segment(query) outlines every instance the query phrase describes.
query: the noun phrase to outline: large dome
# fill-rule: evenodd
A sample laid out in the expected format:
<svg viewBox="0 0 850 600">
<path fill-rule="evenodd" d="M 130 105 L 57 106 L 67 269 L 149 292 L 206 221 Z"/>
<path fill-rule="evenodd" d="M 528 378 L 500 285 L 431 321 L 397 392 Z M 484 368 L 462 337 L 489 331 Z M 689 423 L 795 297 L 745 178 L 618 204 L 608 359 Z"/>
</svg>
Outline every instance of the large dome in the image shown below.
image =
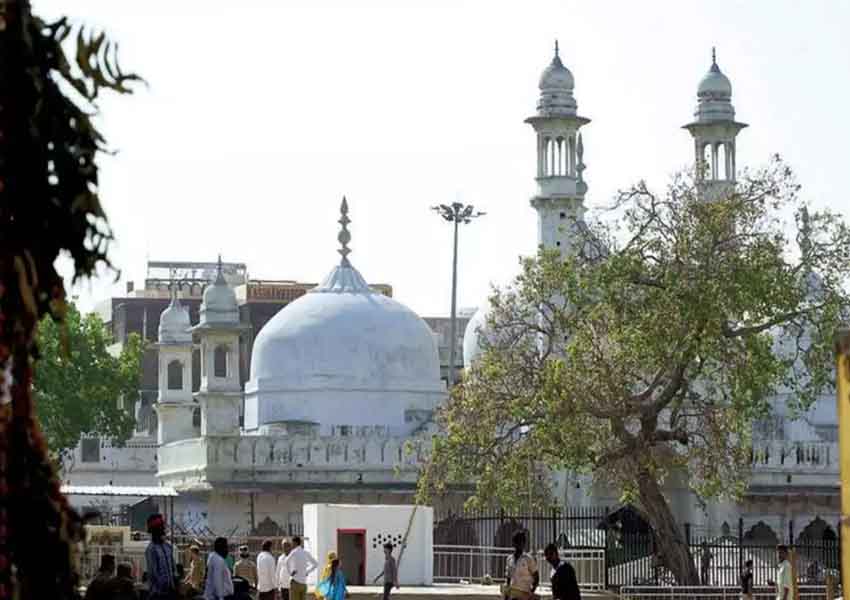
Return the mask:
<svg viewBox="0 0 850 600">
<path fill-rule="evenodd" d="M 264 326 L 255 340 L 252 355 L 250 380 L 246 386 L 246 429 L 281 423 L 308 423 L 322 425 L 380 426 L 402 429 L 416 411 L 432 411 L 443 397 L 445 388 L 440 376 L 439 356 L 434 335 L 423 319 L 398 301 L 373 291 L 346 257 L 348 234 L 344 226 L 341 235 L 343 260 L 320 285 L 282 309 Z"/>
<path fill-rule="evenodd" d="M 439 360 L 434 336 L 427 324 L 411 310 L 393 299 L 372 291 L 353 267 L 340 266 L 335 268 L 325 283 L 280 310 L 262 329 L 256 339 L 252 356 L 251 381 L 273 380 L 289 387 L 337 386 L 346 388 L 359 387 L 379 390 L 396 389 L 434 389 L 440 382 Z M 335 287 L 344 279 L 355 280 L 360 285 Z"/>
</svg>

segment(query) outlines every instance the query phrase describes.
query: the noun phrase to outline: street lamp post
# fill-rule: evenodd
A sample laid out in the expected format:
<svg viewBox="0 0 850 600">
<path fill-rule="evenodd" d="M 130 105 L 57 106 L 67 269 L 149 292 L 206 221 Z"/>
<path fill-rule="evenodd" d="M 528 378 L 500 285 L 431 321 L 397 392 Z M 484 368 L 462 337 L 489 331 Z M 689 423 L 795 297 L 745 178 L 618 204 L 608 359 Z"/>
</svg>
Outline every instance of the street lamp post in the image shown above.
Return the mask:
<svg viewBox="0 0 850 600">
<path fill-rule="evenodd" d="M 458 241 L 458 224 L 468 224 L 474 219 L 487 213 L 476 211 L 472 205 L 465 205 L 459 202 L 455 202 L 450 205 L 442 204 L 432 207 L 443 219 L 453 224 L 453 261 L 450 329 L 450 350 L 448 378 L 449 388 L 453 387 L 455 380 L 456 358 L 456 303 L 457 281 Z"/>
</svg>

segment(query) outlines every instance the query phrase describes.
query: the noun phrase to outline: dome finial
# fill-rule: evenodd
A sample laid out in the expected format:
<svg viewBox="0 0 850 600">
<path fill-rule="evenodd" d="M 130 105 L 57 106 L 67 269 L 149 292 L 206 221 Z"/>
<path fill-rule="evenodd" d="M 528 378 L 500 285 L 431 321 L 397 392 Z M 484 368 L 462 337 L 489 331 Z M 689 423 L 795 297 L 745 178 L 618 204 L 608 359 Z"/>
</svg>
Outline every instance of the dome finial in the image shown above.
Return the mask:
<svg viewBox="0 0 850 600">
<path fill-rule="evenodd" d="M 559 44 L 557 38 L 555 41 L 555 57 L 559 57 Z"/>
<path fill-rule="evenodd" d="M 346 199 L 344 195 L 340 208 L 341 217 L 337 222 L 342 226 L 337 238 L 342 247 L 337 251 L 342 255 L 341 266 L 349 266 L 350 264 L 347 258 L 348 254 L 352 251 L 348 248 L 348 244 L 351 240 L 351 235 L 347 228 L 348 224 L 352 221 L 348 217 L 348 207 Z"/>
<path fill-rule="evenodd" d="M 226 282 L 223 275 L 223 268 L 221 255 L 220 252 L 218 256 L 217 267 L 217 272 L 215 282 L 215 284 L 225 284 Z"/>
<path fill-rule="evenodd" d="M 716 49 L 713 45 L 712 50 L 712 64 L 715 65 L 716 65 Z"/>
</svg>

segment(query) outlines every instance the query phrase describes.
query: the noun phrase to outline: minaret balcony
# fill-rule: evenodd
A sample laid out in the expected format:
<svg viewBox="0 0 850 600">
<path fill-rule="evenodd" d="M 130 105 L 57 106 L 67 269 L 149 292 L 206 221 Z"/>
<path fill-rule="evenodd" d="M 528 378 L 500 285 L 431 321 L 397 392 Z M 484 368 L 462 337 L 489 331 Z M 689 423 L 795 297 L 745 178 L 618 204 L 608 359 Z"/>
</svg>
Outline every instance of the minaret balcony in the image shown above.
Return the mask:
<svg viewBox="0 0 850 600">
<path fill-rule="evenodd" d="M 578 181 L 576 177 L 566 176 L 545 176 L 535 178 L 538 184 L 540 196 L 549 197 L 575 197 L 579 196 Z"/>
</svg>

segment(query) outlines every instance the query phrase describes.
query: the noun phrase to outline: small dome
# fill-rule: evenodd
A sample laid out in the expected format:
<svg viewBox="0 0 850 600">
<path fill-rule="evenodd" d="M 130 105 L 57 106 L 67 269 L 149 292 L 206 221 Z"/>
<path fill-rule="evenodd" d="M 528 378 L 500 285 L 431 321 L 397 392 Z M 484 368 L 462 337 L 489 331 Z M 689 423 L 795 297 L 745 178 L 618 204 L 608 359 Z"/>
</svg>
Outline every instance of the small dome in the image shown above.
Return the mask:
<svg viewBox="0 0 850 600">
<path fill-rule="evenodd" d="M 542 116 L 576 116 L 577 102 L 573 96 L 574 80 L 572 73 L 562 62 L 559 56 L 557 40 L 555 46 L 555 54 L 551 62 L 543 72 L 539 82 L 540 95 L 537 106 L 538 114 Z"/>
<path fill-rule="evenodd" d="M 698 90 L 698 98 L 726 100 L 731 99 L 732 93 L 732 88 L 730 80 L 721 71 L 716 62 L 713 62 L 709 70 L 699 83 Z"/>
<path fill-rule="evenodd" d="M 570 70 L 565 67 L 557 54 L 549 65 L 542 73 L 539 84 L 539 88 L 542 92 L 559 90 L 572 92 L 574 88 L 574 79 Z"/>
<path fill-rule="evenodd" d="M 180 303 L 176 293 L 174 291 L 170 305 L 161 313 L 159 322 L 158 333 L 158 339 L 159 343 L 190 343 L 192 339 L 192 335 L 190 331 L 191 324 L 188 309 Z"/>
<path fill-rule="evenodd" d="M 202 302 L 200 309 L 200 325 L 215 324 L 230 324 L 239 322 L 238 307 L 235 293 L 223 277 L 221 258 L 219 257 L 218 267 L 216 280 L 204 290 Z"/>
</svg>

